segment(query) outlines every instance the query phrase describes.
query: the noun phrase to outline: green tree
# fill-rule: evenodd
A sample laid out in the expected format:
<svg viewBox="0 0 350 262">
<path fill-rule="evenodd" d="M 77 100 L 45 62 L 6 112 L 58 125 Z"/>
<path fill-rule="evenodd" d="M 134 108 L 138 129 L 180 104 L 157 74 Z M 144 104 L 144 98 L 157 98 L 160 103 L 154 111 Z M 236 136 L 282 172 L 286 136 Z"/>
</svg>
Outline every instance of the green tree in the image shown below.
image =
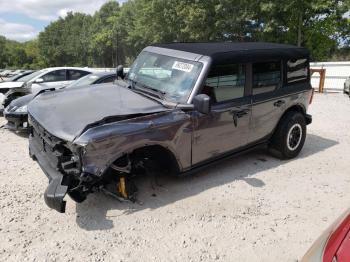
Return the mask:
<svg viewBox="0 0 350 262">
<path fill-rule="evenodd" d="M 109 67 L 116 66 L 118 58 L 118 37 L 119 37 L 117 28 L 118 22 L 117 20 L 120 10 L 118 2 L 114 1 L 109 1 L 101 7 L 99 11 L 94 14 L 93 21 L 91 32 L 90 47 L 94 65 L 101 65 L 105 67 Z"/>
<path fill-rule="evenodd" d="M 344 15 L 350 8 L 349 1 L 320 0 L 316 1 L 296 0 L 264 0 L 260 2 L 259 12 L 257 14 L 257 21 L 261 26 L 261 30 L 258 38 L 269 41 L 287 43 L 308 47 L 310 50 L 314 59 L 321 60 L 327 59 L 335 49 L 339 46 L 340 42 L 349 42 L 350 28 L 349 18 Z"/>
<path fill-rule="evenodd" d="M 6 38 L 2 36 L 0 36 L 0 68 L 5 68 L 7 64 L 7 60 L 6 45 Z"/>
<path fill-rule="evenodd" d="M 38 45 L 40 54 L 43 59 L 43 64 L 50 66 L 54 65 L 59 66 L 69 65 L 73 66 L 86 66 L 89 61 L 89 50 L 88 46 L 90 41 L 89 29 L 92 22 L 92 16 L 79 13 L 75 13 L 69 12 L 65 18 L 60 18 L 46 27 L 44 31 L 39 34 Z"/>
<path fill-rule="evenodd" d="M 138 53 L 146 46 L 153 43 L 200 41 L 266 41 L 293 44 L 306 47 L 310 50 L 314 60 L 325 60 L 333 58 L 345 59 L 350 56 L 348 47 L 350 43 L 350 21 L 349 16 L 350 0 L 260 0 L 129 0 L 120 6 L 116 0 L 110 0 L 101 7 L 93 16 L 79 13 L 69 13 L 64 17 L 50 23 L 39 35 L 38 39 L 24 43 L 20 43 L 0 37 L 0 67 L 20 67 L 37 68 L 49 66 L 83 66 L 114 67 L 119 64 L 130 65 Z"/>
</svg>

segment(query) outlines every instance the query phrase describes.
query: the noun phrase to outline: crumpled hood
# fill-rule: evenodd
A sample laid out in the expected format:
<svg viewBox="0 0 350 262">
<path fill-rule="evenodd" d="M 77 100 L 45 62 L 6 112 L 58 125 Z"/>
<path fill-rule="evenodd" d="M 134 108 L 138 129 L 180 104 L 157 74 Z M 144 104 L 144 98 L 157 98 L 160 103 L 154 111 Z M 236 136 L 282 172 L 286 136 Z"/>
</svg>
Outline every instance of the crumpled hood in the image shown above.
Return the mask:
<svg viewBox="0 0 350 262">
<path fill-rule="evenodd" d="M 53 135 L 64 140 L 72 142 L 87 126 L 103 120 L 110 117 L 120 117 L 139 114 L 146 114 L 160 112 L 170 110 L 157 102 L 136 93 L 124 87 L 119 86 L 115 84 L 105 84 L 101 85 L 95 85 L 49 92 L 40 95 L 31 101 L 28 106 L 28 112 L 40 125 Z"/>
<path fill-rule="evenodd" d="M 3 82 L 1 83 L 0 84 L 0 89 L 3 88 L 18 88 L 23 86 L 24 82 Z"/>
<path fill-rule="evenodd" d="M 11 112 L 12 109 L 13 111 L 13 108 L 18 108 L 29 104 L 29 103 L 35 96 L 34 94 L 30 94 L 18 98 L 14 100 L 8 105 L 7 110 L 9 110 Z M 22 113 L 25 114 L 27 113 Z M 1 102 L 1 98 L 0 100 Z"/>
</svg>

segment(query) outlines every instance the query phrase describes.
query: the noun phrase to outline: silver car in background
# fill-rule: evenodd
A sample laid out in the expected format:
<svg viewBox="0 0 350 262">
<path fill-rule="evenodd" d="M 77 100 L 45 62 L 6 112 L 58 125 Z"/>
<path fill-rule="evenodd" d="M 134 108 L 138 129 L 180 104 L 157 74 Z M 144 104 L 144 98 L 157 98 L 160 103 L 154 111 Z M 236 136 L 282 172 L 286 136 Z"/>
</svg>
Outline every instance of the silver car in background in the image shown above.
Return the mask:
<svg viewBox="0 0 350 262">
<path fill-rule="evenodd" d="M 76 80 L 93 72 L 93 70 L 88 68 L 68 67 L 55 67 L 43 69 L 27 76 L 22 78 L 21 81 L 11 82 L 6 82 L 0 83 L 0 111 L 1 111 L 10 104 L 11 101 L 19 97 L 29 94 L 35 94 L 42 90 L 47 89 L 59 89 L 65 87 L 70 84 Z"/>
</svg>

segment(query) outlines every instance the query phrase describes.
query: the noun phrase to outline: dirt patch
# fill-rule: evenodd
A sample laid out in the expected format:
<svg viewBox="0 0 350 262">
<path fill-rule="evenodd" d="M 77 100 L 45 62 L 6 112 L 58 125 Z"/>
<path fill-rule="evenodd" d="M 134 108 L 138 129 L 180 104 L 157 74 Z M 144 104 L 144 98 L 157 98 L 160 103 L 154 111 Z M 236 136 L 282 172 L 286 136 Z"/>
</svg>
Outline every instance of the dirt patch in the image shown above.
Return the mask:
<svg viewBox="0 0 350 262">
<path fill-rule="evenodd" d="M 66 214 L 60 214 L 48 208 L 43 201 L 43 193 L 47 185 L 47 179 L 36 163 L 28 157 L 28 142 L 26 136 L 19 136 L 7 130 L 0 129 L 0 234 L 2 238 L 0 245 L 0 261 L 185 261 L 294 261 L 302 256 L 324 229 L 346 209 L 350 206 L 350 163 L 350 102 L 348 97 L 341 94 L 315 95 L 310 111 L 315 122 L 309 127 L 305 146 L 299 158 L 289 161 L 280 161 L 263 152 L 256 152 L 226 161 L 193 176 L 184 178 L 160 179 L 161 187 L 153 190 L 149 179 L 138 181 L 140 191 L 139 198 L 144 204 L 121 203 L 103 194 L 90 195 L 85 203 L 77 204 L 68 198 Z M 6 122 L 0 116 L 0 126 Z"/>
</svg>

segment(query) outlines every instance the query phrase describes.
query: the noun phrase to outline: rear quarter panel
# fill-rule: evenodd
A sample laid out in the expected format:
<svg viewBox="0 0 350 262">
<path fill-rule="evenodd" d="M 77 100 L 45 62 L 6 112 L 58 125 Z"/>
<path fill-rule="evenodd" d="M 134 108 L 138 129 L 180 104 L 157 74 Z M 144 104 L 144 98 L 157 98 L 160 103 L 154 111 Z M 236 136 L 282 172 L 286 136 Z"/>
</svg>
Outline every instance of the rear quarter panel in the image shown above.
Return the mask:
<svg viewBox="0 0 350 262">
<path fill-rule="evenodd" d="M 296 105 L 302 107 L 305 112 L 306 112 L 308 108 L 310 95 L 311 91 L 311 86 L 306 83 L 289 86 L 284 86 L 273 92 L 268 93 L 255 96 L 252 102 L 252 120 L 251 124 L 252 134 L 249 140 L 251 142 L 259 140 L 267 137 L 271 135 L 277 126 L 284 113 L 290 108 Z M 285 103 L 280 107 L 275 107 L 274 103 L 282 99 Z"/>
</svg>

